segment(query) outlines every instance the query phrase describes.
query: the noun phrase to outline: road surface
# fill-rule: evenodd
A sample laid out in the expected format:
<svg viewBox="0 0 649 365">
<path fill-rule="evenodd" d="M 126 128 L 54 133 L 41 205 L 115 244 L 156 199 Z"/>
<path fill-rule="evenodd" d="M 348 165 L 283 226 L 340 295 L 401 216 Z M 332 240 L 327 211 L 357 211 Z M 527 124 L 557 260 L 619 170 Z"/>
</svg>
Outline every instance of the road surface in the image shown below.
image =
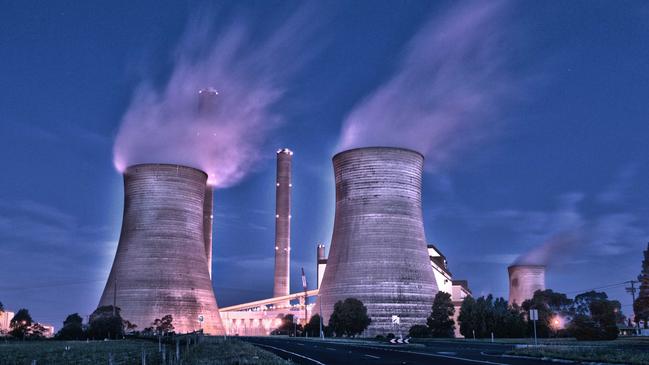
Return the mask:
<svg viewBox="0 0 649 365">
<path fill-rule="evenodd" d="M 343 340 L 328 340 L 279 337 L 242 337 L 243 340 L 286 359 L 291 359 L 294 363 L 311 365 L 366 364 L 385 365 L 389 364 L 410 365 L 420 364 L 435 365 L 515 365 L 552 364 L 546 361 L 516 357 L 501 356 L 507 351 L 511 349 L 513 345 L 509 344 L 487 344 L 456 341 L 438 341 L 422 344 L 400 345 L 393 345 L 383 342 Z"/>
</svg>

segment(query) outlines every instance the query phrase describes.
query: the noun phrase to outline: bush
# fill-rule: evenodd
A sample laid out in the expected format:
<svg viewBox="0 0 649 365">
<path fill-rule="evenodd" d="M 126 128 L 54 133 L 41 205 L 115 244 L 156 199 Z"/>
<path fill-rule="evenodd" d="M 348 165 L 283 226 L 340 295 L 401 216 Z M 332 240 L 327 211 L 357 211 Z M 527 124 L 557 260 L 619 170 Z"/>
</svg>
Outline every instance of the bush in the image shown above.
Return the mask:
<svg viewBox="0 0 649 365">
<path fill-rule="evenodd" d="M 413 325 L 409 330 L 409 337 L 416 338 L 426 338 L 431 337 L 431 332 L 428 326 L 424 325 Z"/>
</svg>

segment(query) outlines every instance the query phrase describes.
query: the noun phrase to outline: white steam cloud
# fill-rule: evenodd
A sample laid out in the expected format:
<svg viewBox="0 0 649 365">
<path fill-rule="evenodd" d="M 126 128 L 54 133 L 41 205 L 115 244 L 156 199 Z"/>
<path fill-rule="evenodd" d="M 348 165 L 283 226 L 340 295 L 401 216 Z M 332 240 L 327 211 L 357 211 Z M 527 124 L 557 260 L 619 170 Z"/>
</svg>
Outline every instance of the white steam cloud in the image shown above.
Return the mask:
<svg viewBox="0 0 649 365">
<path fill-rule="evenodd" d="M 154 87 L 152 82 L 143 82 L 136 91 L 129 107 L 123 116 L 114 146 L 114 164 L 121 172 L 128 166 L 141 163 L 168 163 L 181 164 L 199 168 L 208 173 L 208 182 L 216 187 L 228 187 L 242 179 L 260 157 L 264 142 L 272 131 L 282 124 L 282 117 L 272 109 L 285 95 L 287 81 L 303 66 L 299 60 L 308 59 L 305 49 L 313 28 L 313 19 L 309 15 L 310 10 L 302 8 L 291 15 L 273 32 L 254 30 L 238 21 L 215 31 L 208 21 L 193 21 L 177 50 L 175 65 L 170 77 L 162 88 Z M 213 86 L 219 92 L 214 110 L 208 115 L 197 116 L 198 90 Z"/>
<path fill-rule="evenodd" d="M 505 14 L 505 3 L 496 1 L 466 3 L 430 20 L 411 40 L 405 49 L 404 56 L 393 75 L 356 106 L 344 121 L 341 139 L 338 146 L 339 150 L 376 145 L 385 145 L 415 149 L 426 155 L 428 168 L 434 168 L 447 161 L 460 149 L 483 138 L 489 133 L 500 106 L 514 95 L 514 85 L 507 68 L 511 51 L 503 40 L 507 29 L 502 25 Z"/>
<path fill-rule="evenodd" d="M 572 254 L 585 240 L 577 230 L 561 232 L 552 236 L 540 245 L 521 255 L 515 260 L 514 264 L 519 265 L 545 265 L 562 264 L 570 259 Z"/>
</svg>

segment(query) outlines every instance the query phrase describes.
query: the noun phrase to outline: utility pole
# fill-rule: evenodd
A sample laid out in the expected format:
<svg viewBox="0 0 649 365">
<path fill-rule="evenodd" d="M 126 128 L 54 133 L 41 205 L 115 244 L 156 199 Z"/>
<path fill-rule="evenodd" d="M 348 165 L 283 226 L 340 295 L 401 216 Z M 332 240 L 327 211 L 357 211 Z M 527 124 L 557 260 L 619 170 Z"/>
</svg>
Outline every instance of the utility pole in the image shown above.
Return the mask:
<svg viewBox="0 0 649 365">
<path fill-rule="evenodd" d="M 628 283 L 632 286 L 625 288 L 628 293 L 631 293 L 632 297 L 632 308 L 635 302 L 635 297 L 636 289 L 635 285 L 636 281 L 632 280 L 631 280 L 626 283 Z M 639 322 L 637 320 L 636 322 L 636 333 L 639 334 L 640 332 Z M 634 320 L 635 318 L 635 311 L 634 313 Z"/>
<path fill-rule="evenodd" d="M 304 324 L 306 328 L 306 325 L 308 320 L 307 315 L 307 282 L 305 274 L 303 267 L 301 268 L 302 276 L 302 280 L 304 292 Z M 304 331 L 305 333 L 305 337 L 306 335 L 306 331 Z"/>
</svg>

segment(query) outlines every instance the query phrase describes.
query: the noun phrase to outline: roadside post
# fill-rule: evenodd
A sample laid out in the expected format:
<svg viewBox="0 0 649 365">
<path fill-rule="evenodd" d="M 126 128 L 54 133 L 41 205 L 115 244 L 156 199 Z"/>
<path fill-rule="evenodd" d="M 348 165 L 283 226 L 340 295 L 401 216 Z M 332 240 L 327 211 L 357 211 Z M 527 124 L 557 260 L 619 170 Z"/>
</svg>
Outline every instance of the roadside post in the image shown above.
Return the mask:
<svg viewBox="0 0 649 365">
<path fill-rule="evenodd" d="M 391 320 L 392 324 L 396 327 L 397 331 L 394 332 L 398 332 L 399 338 L 403 339 L 400 331 L 400 317 L 397 315 L 392 315 Z"/>
<path fill-rule="evenodd" d="M 534 335 L 534 340 L 535 346 L 538 346 L 537 334 L 537 330 L 536 323 L 538 319 L 538 310 L 536 309 L 530 309 L 529 314 L 529 319 L 533 321 Z"/>
</svg>

